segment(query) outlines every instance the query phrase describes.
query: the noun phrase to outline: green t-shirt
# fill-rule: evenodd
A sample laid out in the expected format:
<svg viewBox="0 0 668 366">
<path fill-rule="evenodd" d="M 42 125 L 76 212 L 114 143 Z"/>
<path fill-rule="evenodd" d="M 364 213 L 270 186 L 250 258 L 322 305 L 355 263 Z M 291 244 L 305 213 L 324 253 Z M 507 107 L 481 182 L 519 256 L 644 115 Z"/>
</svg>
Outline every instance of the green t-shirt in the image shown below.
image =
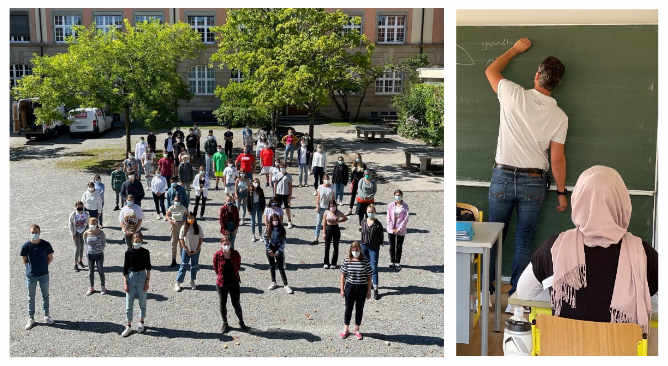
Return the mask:
<svg viewBox="0 0 668 366">
<path fill-rule="evenodd" d="M 220 172 L 224 170 L 226 165 L 227 157 L 225 153 L 217 152 L 212 157 L 214 164 L 215 171 Z"/>
</svg>

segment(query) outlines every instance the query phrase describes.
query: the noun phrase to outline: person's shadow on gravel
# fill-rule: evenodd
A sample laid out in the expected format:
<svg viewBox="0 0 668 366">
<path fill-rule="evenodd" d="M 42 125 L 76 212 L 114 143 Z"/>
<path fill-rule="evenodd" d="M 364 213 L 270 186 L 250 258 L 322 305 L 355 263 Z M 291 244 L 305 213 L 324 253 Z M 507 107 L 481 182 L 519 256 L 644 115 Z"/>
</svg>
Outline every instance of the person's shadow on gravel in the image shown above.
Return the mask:
<svg viewBox="0 0 668 366">
<path fill-rule="evenodd" d="M 321 341 L 322 338 L 314 334 L 308 332 L 283 329 L 279 328 L 270 328 L 265 331 L 253 328 L 250 328 L 248 332 L 249 333 L 256 336 L 268 339 L 287 340 L 299 340 L 303 339 L 311 343 Z"/>
<path fill-rule="evenodd" d="M 443 294 L 443 289 L 432 288 L 419 286 L 394 287 L 383 286 L 379 289 L 394 290 L 393 292 L 380 293 L 381 297 L 396 295 L 408 295 L 412 294 L 427 295 L 432 295 Z"/>
<path fill-rule="evenodd" d="M 205 332 L 185 330 L 173 329 L 147 326 L 144 331 L 143 335 L 155 337 L 162 337 L 171 339 L 176 338 L 205 339 L 216 339 L 223 342 L 232 341 L 234 337 L 218 332 Z"/>
<path fill-rule="evenodd" d="M 377 339 L 377 340 L 395 343 L 401 343 L 409 345 L 437 346 L 444 347 L 444 342 L 443 338 L 438 337 L 415 335 L 402 334 L 390 335 L 375 333 L 363 333 L 364 337 L 369 338 Z"/>
<path fill-rule="evenodd" d="M 198 284 L 197 287 L 197 291 L 217 291 L 217 287 L 216 285 L 208 284 Z M 241 287 L 240 290 L 241 293 L 260 294 L 264 293 L 264 291 L 260 289 L 251 287 Z"/>
<path fill-rule="evenodd" d="M 153 293 L 148 293 L 146 294 L 147 300 L 164 301 L 168 300 L 168 298 L 162 295 Z M 124 297 L 126 296 L 125 292 L 116 290 L 107 290 L 106 294 L 110 296 L 119 297 Z"/>
<path fill-rule="evenodd" d="M 115 333 L 120 334 L 124 330 L 124 326 L 121 324 L 109 322 L 83 321 L 75 321 L 59 320 L 55 320 L 53 324 L 49 326 L 52 327 L 65 330 L 82 331 L 104 334 L 105 333 Z"/>
</svg>

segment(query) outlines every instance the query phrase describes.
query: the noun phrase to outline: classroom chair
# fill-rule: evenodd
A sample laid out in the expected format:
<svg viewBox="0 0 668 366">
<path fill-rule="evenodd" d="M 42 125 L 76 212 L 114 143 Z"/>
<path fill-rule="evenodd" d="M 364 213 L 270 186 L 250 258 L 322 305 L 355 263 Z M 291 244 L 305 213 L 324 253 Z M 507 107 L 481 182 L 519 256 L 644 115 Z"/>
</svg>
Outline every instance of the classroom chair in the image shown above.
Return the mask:
<svg viewBox="0 0 668 366">
<path fill-rule="evenodd" d="M 536 331 L 536 340 L 534 344 L 535 354 L 541 356 L 643 356 L 647 356 L 647 337 L 643 334 L 640 326 L 636 324 L 624 323 L 613 323 L 597 322 L 569 319 L 546 314 L 537 314 L 535 319 Z"/>
<path fill-rule="evenodd" d="M 475 295 L 477 300 L 476 302 L 475 311 L 473 319 L 473 328 L 477 325 L 481 312 L 481 279 L 482 281 L 481 272 L 481 254 L 475 254 L 472 258 L 472 264 L 476 267 L 475 271 L 477 275 L 475 285 L 476 292 Z M 458 202 L 456 205 L 458 217 L 468 214 L 473 217 L 476 222 L 483 222 L 483 212 L 476 207 L 470 204 Z"/>
</svg>

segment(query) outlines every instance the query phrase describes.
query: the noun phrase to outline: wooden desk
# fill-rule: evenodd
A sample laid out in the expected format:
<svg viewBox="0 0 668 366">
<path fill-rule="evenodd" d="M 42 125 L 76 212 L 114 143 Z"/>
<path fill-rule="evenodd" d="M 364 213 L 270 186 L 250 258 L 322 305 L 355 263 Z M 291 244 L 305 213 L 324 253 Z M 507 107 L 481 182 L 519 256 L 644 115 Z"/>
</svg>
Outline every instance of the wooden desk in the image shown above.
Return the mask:
<svg viewBox="0 0 668 366">
<path fill-rule="evenodd" d="M 457 241 L 456 256 L 464 255 L 468 257 L 472 254 L 482 254 L 482 283 L 481 296 L 482 310 L 481 319 L 479 323 L 481 327 L 481 355 L 488 355 L 488 320 L 489 312 L 487 308 L 489 301 L 489 281 L 490 259 L 491 249 L 496 243 L 498 252 L 495 267 L 496 272 L 495 331 L 500 333 L 501 329 L 500 321 L 501 285 L 502 240 L 504 224 L 493 222 L 472 222 L 474 233 L 473 241 Z M 470 307 L 469 300 L 469 293 L 463 294 L 462 289 L 469 288 L 461 281 L 466 281 L 470 283 L 470 278 L 461 278 L 457 277 L 457 312 L 469 312 Z M 458 331 L 457 343 L 468 343 L 468 339 L 464 342 L 460 341 L 461 328 L 464 324 L 460 323 L 462 317 L 458 314 L 457 333 Z M 459 259 L 457 272 L 460 273 L 459 268 Z M 470 326 L 467 322 L 466 327 Z M 468 315 L 464 318 L 468 319 Z"/>
</svg>

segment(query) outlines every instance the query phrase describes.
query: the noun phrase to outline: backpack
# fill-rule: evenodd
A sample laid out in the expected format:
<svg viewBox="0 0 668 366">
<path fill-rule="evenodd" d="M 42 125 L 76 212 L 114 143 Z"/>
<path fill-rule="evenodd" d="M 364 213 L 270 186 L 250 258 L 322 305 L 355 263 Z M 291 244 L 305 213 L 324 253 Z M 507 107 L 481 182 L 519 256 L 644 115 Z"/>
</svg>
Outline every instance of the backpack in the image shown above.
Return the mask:
<svg viewBox="0 0 668 366">
<path fill-rule="evenodd" d="M 206 143 L 205 144 L 205 150 L 207 153 L 212 155 L 212 154 L 216 153 L 217 149 L 217 145 L 215 140 L 213 139 L 207 139 Z"/>
</svg>

